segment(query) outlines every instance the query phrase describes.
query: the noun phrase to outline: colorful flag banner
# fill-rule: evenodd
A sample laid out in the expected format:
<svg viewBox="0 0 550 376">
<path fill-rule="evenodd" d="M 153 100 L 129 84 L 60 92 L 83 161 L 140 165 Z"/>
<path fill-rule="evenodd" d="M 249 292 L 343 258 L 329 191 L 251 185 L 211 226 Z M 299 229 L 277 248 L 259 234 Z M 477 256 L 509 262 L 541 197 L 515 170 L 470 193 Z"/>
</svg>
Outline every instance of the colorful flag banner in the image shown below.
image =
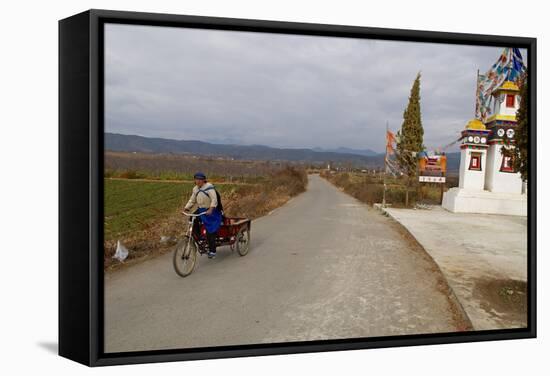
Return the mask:
<svg viewBox="0 0 550 376">
<path fill-rule="evenodd" d="M 386 138 L 386 154 L 389 155 L 394 154 L 395 150 L 394 144 L 396 143 L 396 138 L 394 133 L 388 130 L 387 129 Z"/>
<path fill-rule="evenodd" d="M 387 157 L 386 158 L 386 164 L 385 162 L 386 168 L 386 174 L 390 174 L 395 177 L 398 176 L 402 175 L 401 170 L 401 169 L 396 161 Z"/>
<path fill-rule="evenodd" d="M 476 118 L 484 122 L 492 115 L 493 103 L 494 99 L 492 95 L 493 91 L 502 85 L 504 81 L 508 81 L 517 82 L 520 77 L 526 70 L 519 48 L 505 48 L 499 58 L 485 74 L 478 74 L 476 93 Z"/>
<path fill-rule="evenodd" d="M 395 155 L 396 149 L 397 135 L 389 130 L 387 130 L 386 135 L 386 143 L 385 166 L 385 173 L 390 175 L 396 176 L 400 175 L 401 171 L 397 162 L 394 158 L 391 158 L 392 155 Z"/>
</svg>

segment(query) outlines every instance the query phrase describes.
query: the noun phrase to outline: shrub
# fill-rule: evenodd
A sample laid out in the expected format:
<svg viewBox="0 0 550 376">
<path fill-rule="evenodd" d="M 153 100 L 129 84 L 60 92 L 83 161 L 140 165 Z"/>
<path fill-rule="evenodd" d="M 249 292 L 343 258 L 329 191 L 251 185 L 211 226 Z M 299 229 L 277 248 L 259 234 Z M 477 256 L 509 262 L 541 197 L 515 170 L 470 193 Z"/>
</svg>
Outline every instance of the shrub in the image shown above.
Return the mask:
<svg viewBox="0 0 550 376">
<path fill-rule="evenodd" d="M 147 176 L 146 175 L 135 170 L 128 170 L 121 172 L 119 175 L 120 178 L 129 179 L 137 179 L 144 178 Z"/>
<path fill-rule="evenodd" d="M 265 214 L 286 202 L 289 198 L 297 195 L 305 191 L 307 186 L 307 174 L 305 170 L 290 166 L 287 166 L 278 171 L 272 173 L 265 177 L 260 181 L 253 185 L 242 185 L 236 190 L 228 193 L 222 197 L 225 213 L 229 216 L 255 218 Z"/>
<path fill-rule="evenodd" d="M 384 180 L 379 176 L 360 176 L 347 173 L 342 173 L 332 174 L 325 172 L 320 175 L 338 187 L 342 188 L 345 192 L 356 198 L 360 201 L 371 205 L 375 203 L 381 203 L 383 199 L 384 189 L 383 184 Z M 406 185 L 402 178 L 389 178 L 387 181 L 388 188 L 386 192 L 386 202 L 396 207 L 404 207 L 406 200 Z M 414 205 L 417 200 L 417 194 L 415 190 L 409 189 L 409 204 Z M 432 192 L 427 193 L 432 194 Z"/>
</svg>

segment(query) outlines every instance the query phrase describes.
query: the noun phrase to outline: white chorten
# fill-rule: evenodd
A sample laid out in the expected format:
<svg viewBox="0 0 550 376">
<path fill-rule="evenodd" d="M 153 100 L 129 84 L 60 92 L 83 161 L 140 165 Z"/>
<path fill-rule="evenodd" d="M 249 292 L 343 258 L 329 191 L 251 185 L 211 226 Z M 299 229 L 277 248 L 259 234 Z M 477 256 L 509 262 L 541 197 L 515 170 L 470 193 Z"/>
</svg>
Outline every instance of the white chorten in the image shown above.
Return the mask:
<svg viewBox="0 0 550 376">
<path fill-rule="evenodd" d="M 517 124 L 516 115 L 520 103 L 519 88 L 513 83 L 507 80 L 502 86 L 493 92 L 493 96 L 495 97 L 493 115 L 487 119 L 486 127 L 491 131 L 487 161 L 487 168 L 485 184 L 485 189 L 492 192 L 522 193 L 522 182 L 520 173 L 515 171 L 512 166 L 510 157 L 503 156 L 501 149 L 513 143 Z"/>
<path fill-rule="evenodd" d="M 461 155 L 459 171 L 459 186 L 444 193 L 442 206 L 451 212 L 515 215 L 527 216 L 527 197 L 522 192 L 522 182 L 520 174 L 514 170 L 510 158 L 502 155 L 501 148 L 506 147 L 513 147 L 516 124 L 516 114 L 520 100 L 518 86 L 509 81 L 505 81 L 502 86 L 496 89 L 492 94 L 496 98 L 492 116 L 488 118 L 486 124 L 476 119 L 470 121 L 462 132 Z"/>
</svg>

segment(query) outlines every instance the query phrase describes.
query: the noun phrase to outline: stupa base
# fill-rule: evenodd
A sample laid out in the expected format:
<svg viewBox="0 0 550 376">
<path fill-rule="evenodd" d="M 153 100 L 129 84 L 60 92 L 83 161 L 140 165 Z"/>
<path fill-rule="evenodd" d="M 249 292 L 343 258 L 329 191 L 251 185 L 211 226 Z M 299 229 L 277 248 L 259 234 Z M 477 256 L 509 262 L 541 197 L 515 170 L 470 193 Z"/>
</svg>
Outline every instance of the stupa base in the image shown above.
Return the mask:
<svg viewBox="0 0 550 376">
<path fill-rule="evenodd" d="M 463 189 L 455 187 L 444 193 L 443 198 L 442 206 L 447 210 L 458 213 L 470 213 L 527 216 L 527 194 L 503 193 L 498 193 L 487 191 L 475 191 Z"/>
</svg>

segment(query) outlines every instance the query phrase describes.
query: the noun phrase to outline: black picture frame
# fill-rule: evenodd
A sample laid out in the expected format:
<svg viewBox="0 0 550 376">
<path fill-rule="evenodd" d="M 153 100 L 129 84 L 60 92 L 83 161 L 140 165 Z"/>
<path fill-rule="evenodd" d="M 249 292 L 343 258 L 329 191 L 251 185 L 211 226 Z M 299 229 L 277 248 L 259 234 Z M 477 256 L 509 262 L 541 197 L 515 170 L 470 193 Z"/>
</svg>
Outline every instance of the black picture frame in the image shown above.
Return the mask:
<svg viewBox="0 0 550 376">
<path fill-rule="evenodd" d="M 537 55 L 535 38 L 392 29 L 207 17 L 100 10 L 90 10 L 59 21 L 59 355 L 89 366 L 250 356 L 421 345 L 528 338 L 536 338 L 536 114 L 536 67 Z M 513 46 L 528 49 L 530 112 L 529 162 L 528 231 L 528 325 L 526 329 L 514 329 L 335 340 L 282 343 L 119 353 L 103 353 L 103 262 L 102 247 L 103 213 L 103 27 L 105 23 L 175 26 L 179 27 L 357 38 L 491 46 Z"/>
</svg>

